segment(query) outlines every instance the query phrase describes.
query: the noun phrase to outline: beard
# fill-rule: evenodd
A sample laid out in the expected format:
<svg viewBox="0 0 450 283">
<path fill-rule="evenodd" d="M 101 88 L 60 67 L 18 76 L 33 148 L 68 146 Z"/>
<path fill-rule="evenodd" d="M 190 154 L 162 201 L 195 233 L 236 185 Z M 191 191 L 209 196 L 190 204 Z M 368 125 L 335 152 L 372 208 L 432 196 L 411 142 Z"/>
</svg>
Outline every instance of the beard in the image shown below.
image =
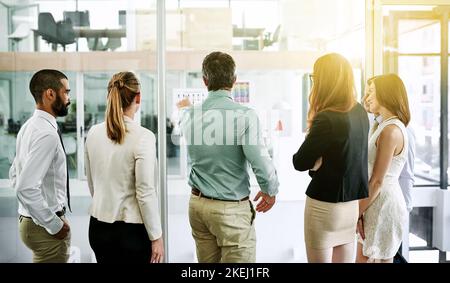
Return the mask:
<svg viewBox="0 0 450 283">
<path fill-rule="evenodd" d="M 61 99 L 59 95 L 57 95 L 56 98 L 55 102 L 51 105 L 53 112 L 59 117 L 63 117 L 67 115 L 68 113 L 68 106 L 70 105 L 70 101 L 65 104 L 64 103 L 62 99 Z"/>
</svg>

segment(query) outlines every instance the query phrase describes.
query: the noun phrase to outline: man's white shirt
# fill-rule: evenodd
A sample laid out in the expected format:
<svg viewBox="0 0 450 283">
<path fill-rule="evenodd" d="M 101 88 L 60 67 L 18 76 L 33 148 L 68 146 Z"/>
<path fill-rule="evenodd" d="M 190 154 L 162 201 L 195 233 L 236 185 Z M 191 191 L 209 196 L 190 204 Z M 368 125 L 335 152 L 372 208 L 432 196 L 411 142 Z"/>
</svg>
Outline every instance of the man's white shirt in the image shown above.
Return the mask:
<svg viewBox="0 0 450 283">
<path fill-rule="evenodd" d="M 63 225 L 63 221 L 55 214 L 58 211 L 62 210 L 66 202 L 66 157 L 57 132 L 58 127 L 55 117 L 45 111 L 35 110 L 34 114 L 21 128 L 18 134 L 16 146 L 16 156 L 10 170 L 10 179 L 16 191 L 19 202 L 18 211 L 20 215 L 31 217 L 35 223 L 45 228 L 47 232 L 53 235 L 60 231 Z"/>
</svg>

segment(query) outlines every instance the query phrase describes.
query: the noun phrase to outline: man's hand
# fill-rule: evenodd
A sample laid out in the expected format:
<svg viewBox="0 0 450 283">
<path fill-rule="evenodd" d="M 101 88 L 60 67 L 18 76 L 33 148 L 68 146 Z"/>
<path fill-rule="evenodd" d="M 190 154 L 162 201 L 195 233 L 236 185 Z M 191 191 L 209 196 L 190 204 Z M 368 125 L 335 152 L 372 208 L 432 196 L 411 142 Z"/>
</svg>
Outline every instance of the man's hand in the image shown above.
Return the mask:
<svg viewBox="0 0 450 283">
<path fill-rule="evenodd" d="M 61 219 L 63 222 L 63 226 L 58 233 L 55 234 L 54 237 L 60 240 L 61 240 L 65 239 L 70 231 L 70 227 L 68 223 L 65 219 L 61 218 Z"/>
<path fill-rule="evenodd" d="M 164 248 L 163 239 L 161 236 L 160 238 L 151 242 L 152 247 L 152 252 L 151 256 L 150 263 L 160 263 L 163 261 L 164 255 Z"/>
<path fill-rule="evenodd" d="M 357 231 L 360 235 L 363 240 L 365 239 L 364 226 L 364 222 L 362 217 L 361 216 L 358 220 L 357 225 Z"/>
<path fill-rule="evenodd" d="M 309 170 L 314 171 L 315 171 L 319 170 L 322 165 L 322 157 L 321 157 L 317 159 L 315 163 L 313 168 Z"/>
<path fill-rule="evenodd" d="M 271 209 L 275 203 L 276 199 L 276 196 L 270 196 L 260 191 L 256 196 L 254 199 L 254 201 L 258 201 L 258 199 L 262 198 L 260 202 L 258 203 L 256 207 L 256 211 L 260 212 L 264 212 L 264 213 Z"/>
<path fill-rule="evenodd" d="M 191 106 L 191 102 L 190 102 L 189 98 L 184 98 L 183 100 L 179 101 L 176 105 L 178 109 L 181 109 L 182 108 Z"/>
</svg>

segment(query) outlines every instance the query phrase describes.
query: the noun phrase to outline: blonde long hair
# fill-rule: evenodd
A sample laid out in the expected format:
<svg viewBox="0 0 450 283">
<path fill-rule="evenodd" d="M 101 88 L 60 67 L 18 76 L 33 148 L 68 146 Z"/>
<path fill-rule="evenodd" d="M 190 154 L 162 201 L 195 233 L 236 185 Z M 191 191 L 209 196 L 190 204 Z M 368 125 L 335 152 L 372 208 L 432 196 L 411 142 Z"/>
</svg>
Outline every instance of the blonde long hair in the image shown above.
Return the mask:
<svg viewBox="0 0 450 283">
<path fill-rule="evenodd" d="M 315 62 L 313 72 L 313 83 L 309 99 L 310 108 L 308 114 L 308 127 L 309 129 L 316 115 L 320 112 L 325 111 L 348 112 L 356 104 L 353 71 L 351 65 L 346 58 L 339 54 L 335 53 L 331 53 L 321 57 Z"/>
<path fill-rule="evenodd" d="M 108 92 L 106 112 L 106 117 L 107 135 L 114 143 L 122 144 L 125 137 L 126 129 L 123 114 L 125 109 L 127 109 L 132 103 L 134 99 L 140 92 L 139 81 L 133 72 L 120 72 L 115 74 L 114 74 L 108 84 Z"/>
</svg>

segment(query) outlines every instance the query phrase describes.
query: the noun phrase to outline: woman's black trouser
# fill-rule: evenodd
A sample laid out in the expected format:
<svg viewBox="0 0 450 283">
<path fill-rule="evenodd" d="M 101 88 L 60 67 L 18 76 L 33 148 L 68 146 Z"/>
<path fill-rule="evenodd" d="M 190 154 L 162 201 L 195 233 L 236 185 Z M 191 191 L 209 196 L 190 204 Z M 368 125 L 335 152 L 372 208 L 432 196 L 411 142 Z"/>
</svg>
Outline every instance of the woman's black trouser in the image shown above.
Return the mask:
<svg viewBox="0 0 450 283">
<path fill-rule="evenodd" d="M 126 223 L 122 221 L 117 221 L 113 223 L 106 223 L 98 220 L 91 215 L 89 227 L 89 243 L 95 254 L 98 263 L 149 263 L 151 256 L 151 243 L 146 230 L 144 224 L 140 224 Z"/>
</svg>

